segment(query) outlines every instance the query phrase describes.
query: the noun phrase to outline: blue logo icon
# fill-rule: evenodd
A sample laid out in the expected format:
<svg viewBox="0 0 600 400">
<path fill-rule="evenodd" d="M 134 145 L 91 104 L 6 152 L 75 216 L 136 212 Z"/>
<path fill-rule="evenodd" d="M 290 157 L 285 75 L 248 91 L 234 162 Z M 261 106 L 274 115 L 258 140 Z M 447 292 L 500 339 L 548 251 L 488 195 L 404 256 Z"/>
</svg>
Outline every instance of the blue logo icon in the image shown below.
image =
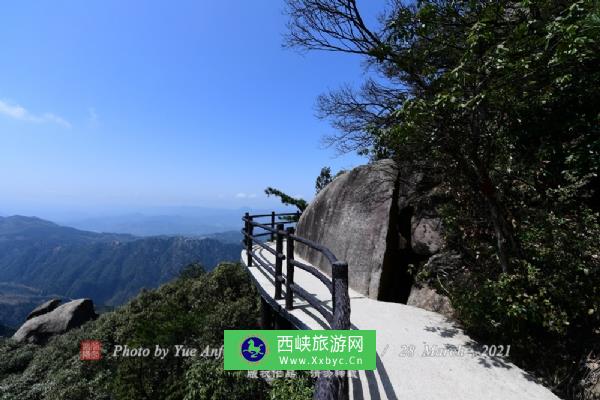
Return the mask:
<svg viewBox="0 0 600 400">
<path fill-rule="evenodd" d="M 248 337 L 242 342 L 241 349 L 241 353 L 244 358 L 248 361 L 253 362 L 257 362 L 261 360 L 266 354 L 266 345 L 263 340 L 257 337 Z"/>
</svg>

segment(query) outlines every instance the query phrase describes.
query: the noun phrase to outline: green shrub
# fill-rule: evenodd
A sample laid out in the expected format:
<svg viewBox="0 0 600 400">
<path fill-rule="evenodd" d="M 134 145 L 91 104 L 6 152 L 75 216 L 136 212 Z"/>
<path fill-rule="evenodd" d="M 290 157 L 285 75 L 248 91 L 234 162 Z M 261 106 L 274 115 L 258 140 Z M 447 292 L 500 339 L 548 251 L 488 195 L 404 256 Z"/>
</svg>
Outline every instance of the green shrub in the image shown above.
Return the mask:
<svg viewBox="0 0 600 400">
<path fill-rule="evenodd" d="M 267 399 L 268 387 L 264 380 L 248 378 L 245 372 L 236 372 L 224 371 L 221 366 L 214 362 L 208 361 L 199 361 L 193 363 L 186 373 L 184 382 L 185 392 L 184 400 L 219 400 L 223 399 L 240 400 L 252 399 L 259 400 Z"/>
<path fill-rule="evenodd" d="M 299 371 L 298 370 L 296 378 L 279 379 L 273 380 L 272 389 L 270 393 L 270 400 L 311 400 L 313 395 L 314 383 L 314 378 L 312 378 L 306 373 Z"/>
<path fill-rule="evenodd" d="M 52 400 L 165 399 L 169 400 L 190 399 L 257 399 L 280 398 L 270 396 L 271 391 L 276 392 L 285 386 L 291 397 L 297 392 L 304 394 L 311 387 L 305 383 L 295 385 L 275 383 L 273 388 L 262 379 L 248 379 L 245 374 L 222 371 L 222 360 L 173 357 L 172 353 L 164 359 L 154 358 L 112 358 L 109 353 L 118 344 L 133 347 L 144 347 L 184 345 L 192 348 L 219 347 L 223 344 L 223 329 L 258 329 L 258 295 L 247 274 L 239 264 L 224 263 L 209 273 L 203 273 L 197 268 L 190 268 L 178 279 L 152 291 L 144 291 L 128 304 L 112 312 L 107 313 L 77 329 L 53 338 L 44 346 L 17 344 L 9 340 L 0 342 L 0 394 L 1 400 L 46 399 Z M 103 360 L 92 362 L 80 362 L 79 357 L 79 342 L 86 339 L 101 340 L 103 348 Z"/>
<path fill-rule="evenodd" d="M 563 386 L 577 375 L 580 362 L 591 352 L 598 352 L 600 341 L 600 257 L 598 246 L 600 231 L 597 214 L 586 208 L 582 208 L 557 216 L 554 212 L 530 214 L 518 234 L 524 253 L 510 273 L 497 273 L 497 263 L 487 253 L 485 244 L 475 245 L 482 237 L 476 235 L 468 241 L 476 256 L 473 260 L 466 259 L 465 264 L 471 264 L 466 270 L 453 277 L 448 284 L 452 289 L 452 299 L 461 320 L 468 330 L 488 343 L 511 345 L 513 359 L 543 377 L 549 385 L 566 390 Z"/>
</svg>

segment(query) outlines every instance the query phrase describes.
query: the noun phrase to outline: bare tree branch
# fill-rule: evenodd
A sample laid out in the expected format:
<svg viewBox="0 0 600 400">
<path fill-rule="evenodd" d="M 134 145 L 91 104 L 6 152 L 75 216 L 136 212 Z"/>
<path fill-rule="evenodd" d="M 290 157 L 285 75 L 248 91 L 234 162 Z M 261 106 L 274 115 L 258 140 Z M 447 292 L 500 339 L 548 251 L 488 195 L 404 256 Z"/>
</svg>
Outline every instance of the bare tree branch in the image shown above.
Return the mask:
<svg viewBox="0 0 600 400">
<path fill-rule="evenodd" d="M 291 17 L 288 26 L 289 32 L 285 39 L 288 46 L 312 50 L 339 51 L 348 53 L 368 55 L 374 49 L 382 44 L 379 36 L 367 28 L 361 16 L 354 0 L 286 0 L 287 8 L 287 14 Z"/>
</svg>

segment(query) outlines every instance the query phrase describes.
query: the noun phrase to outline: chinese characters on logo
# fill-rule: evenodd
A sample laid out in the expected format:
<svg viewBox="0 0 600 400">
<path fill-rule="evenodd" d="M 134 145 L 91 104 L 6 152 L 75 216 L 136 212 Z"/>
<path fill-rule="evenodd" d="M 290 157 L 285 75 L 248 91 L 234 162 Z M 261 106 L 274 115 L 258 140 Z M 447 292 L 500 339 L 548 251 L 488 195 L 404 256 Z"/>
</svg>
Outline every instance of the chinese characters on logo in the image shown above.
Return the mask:
<svg viewBox="0 0 600 400">
<path fill-rule="evenodd" d="M 334 353 L 341 353 L 347 351 L 363 352 L 363 336 L 348 336 L 341 334 L 328 336 L 322 335 L 317 335 L 311 336 L 307 335 L 301 336 L 277 336 L 278 352 L 288 352 L 297 351 L 301 352 L 320 351 L 326 351 Z"/>
</svg>

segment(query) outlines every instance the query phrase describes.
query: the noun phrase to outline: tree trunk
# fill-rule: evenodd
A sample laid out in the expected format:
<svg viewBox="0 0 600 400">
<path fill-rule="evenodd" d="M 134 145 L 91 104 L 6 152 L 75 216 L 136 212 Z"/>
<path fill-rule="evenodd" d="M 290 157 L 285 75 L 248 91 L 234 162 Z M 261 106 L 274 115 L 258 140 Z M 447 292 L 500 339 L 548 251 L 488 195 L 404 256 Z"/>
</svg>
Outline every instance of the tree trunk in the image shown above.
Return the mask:
<svg viewBox="0 0 600 400">
<path fill-rule="evenodd" d="M 500 200 L 496 189 L 490 178 L 485 172 L 480 171 L 481 190 L 487 204 L 490 218 L 494 227 L 497 244 L 498 255 L 503 273 L 512 273 L 511 258 L 519 254 L 519 247 L 514 236 L 512 225 L 508 220 L 508 215 Z"/>
</svg>

